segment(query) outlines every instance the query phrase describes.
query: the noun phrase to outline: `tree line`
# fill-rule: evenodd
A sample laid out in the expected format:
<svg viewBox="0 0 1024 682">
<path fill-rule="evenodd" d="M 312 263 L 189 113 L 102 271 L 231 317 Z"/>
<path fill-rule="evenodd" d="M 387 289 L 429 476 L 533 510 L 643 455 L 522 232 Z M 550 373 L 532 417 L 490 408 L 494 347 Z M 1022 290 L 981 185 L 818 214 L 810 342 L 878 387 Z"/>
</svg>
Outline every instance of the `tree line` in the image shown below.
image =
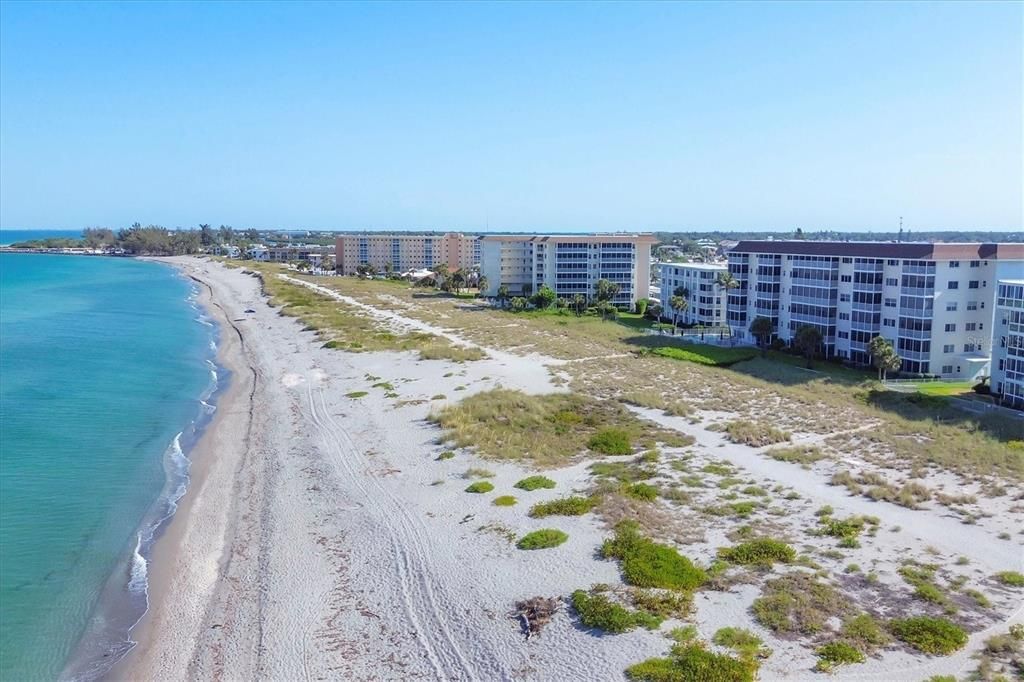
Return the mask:
<svg viewBox="0 0 1024 682">
<path fill-rule="evenodd" d="M 199 253 L 208 248 L 219 245 L 234 245 L 243 246 L 259 240 L 259 232 L 253 229 L 238 231 L 223 225 L 216 229 L 207 224 L 200 225 L 198 229 L 174 230 L 155 225 L 142 226 L 139 222 L 115 232 L 110 228 L 96 227 L 85 228 L 80 239 L 50 238 L 32 240 L 11 244 L 12 248 L 81 248 L 111 250 L 120 250 L 129 255 L 182 255 Z"/>
</svg>

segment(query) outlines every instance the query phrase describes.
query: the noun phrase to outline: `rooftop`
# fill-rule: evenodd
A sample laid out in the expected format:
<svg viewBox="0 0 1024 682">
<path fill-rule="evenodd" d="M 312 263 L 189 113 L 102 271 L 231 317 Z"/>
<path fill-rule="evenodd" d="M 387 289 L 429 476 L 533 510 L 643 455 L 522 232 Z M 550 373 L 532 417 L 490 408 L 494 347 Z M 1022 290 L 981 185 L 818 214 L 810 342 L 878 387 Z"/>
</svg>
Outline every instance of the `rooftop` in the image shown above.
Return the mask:
<svg viewBox="0 0 1024 682">
<path fill-rule="evenodd" d="M 779 241 L 757 240 L 742 240 L 730 251 L 741 253 L 754 253 L 881 258 L 890 258 L 934 260 L 979 259 L 1024 260 L 1024 243 L 941 243 L 919 242 L 857 242 L 786 240 Z"/>
</svg>

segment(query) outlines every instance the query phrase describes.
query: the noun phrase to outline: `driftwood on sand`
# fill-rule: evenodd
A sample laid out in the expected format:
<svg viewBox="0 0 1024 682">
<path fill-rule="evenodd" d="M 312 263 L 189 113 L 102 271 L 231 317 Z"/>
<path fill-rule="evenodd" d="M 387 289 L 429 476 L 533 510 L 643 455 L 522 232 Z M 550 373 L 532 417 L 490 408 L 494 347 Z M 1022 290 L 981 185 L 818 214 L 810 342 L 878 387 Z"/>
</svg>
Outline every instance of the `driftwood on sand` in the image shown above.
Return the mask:
<svg viewBox="0 0 1024 682">
<path fill-rule="evenodd" d="M 516 602 L 514 610 L 510 613 L 510 617 L 516 618 L 520 623 L 528 641 L 534 635 L 539 633 L 544 626 L 549 623 L 552 617 L 561 607 L 560 599 L 536 596 L 529 599 Z"/>
</svg>

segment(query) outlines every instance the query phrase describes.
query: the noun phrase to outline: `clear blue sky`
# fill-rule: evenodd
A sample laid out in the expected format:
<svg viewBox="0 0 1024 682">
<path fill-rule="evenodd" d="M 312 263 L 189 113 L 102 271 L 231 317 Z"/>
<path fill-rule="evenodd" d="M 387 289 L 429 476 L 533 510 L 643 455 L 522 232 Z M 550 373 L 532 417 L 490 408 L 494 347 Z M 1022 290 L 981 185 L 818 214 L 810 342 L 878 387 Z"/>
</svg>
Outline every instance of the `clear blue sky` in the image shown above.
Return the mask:
<svg viewBox="0 0 1024 682">
<path fill-rule="evenodd" d="M 423 228 L 549 230 L 668 229 L 895 229 L 899 215 L 914 229 L 1018 229 L 1022 226 L 1022 3 L 629 3 L 388 4 L 4 3 L 0 7 L 0 227 L 63 228 L 142 223 L 334 229 Z"/>
</svg>

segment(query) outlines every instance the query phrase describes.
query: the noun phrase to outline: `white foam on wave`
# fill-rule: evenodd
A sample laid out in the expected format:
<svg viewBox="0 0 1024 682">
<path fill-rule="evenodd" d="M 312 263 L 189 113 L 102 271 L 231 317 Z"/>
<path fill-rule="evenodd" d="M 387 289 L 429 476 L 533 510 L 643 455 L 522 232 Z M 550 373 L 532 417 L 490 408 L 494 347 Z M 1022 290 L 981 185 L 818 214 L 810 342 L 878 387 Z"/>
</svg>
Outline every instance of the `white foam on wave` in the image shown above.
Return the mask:
<svg viewBox="0 0 1024 682">
<path fill-rule="evenodd" d="M 211 414 L 216 411 L 216 406 L 209 403 L 204 400 L 200 400 L 200 402 L 207 414 Z"/>
<path fill-rule="evenodd" d="M 137 542 L 133 553 L 132 562 L 128 587 L 129 591 L 138 595 L 148 595 L 148 561 L 143 557 L 141 552 L 143 540 L 142 533 L 138 533 Z"/>
</svg>

